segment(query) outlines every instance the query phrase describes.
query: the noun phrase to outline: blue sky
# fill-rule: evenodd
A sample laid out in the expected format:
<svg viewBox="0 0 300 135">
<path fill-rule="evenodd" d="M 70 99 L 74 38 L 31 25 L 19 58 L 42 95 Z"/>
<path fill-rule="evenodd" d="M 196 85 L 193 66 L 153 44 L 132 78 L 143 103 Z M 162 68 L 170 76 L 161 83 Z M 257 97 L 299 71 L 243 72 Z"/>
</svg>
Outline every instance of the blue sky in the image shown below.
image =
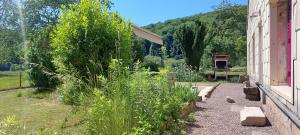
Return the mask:
<svg viewBox="0 0 300 135">
<path fill-rule="evenodd" d="M 113 11 L 117 11 L 118 12 L 127 19 L 129 19 L 134 23 L 139 26 L 142 26 L 158 22 L 162 22 L 169 19 L 173 19 L 181 17 L 193 15 L 199 13 L 205 13 L 213 10 L 213 6 L 215 6 L 219 4 L 221 0 L 113 0 L 111 1 L 115 4 L 112 8 Z M 247 4 L 247 0 L 230 0 L 232 1 L 239 4 Z"/>
</svg>

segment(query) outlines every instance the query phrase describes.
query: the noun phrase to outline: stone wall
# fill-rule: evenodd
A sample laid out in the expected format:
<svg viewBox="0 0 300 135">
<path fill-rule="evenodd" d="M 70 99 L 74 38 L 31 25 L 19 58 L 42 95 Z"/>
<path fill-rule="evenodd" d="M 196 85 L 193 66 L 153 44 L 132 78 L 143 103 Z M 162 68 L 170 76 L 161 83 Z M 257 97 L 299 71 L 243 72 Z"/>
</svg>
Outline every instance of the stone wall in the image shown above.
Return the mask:
<svg viewBox="0 0 300 135">
<path fill-rule="evenodd" d="M 250 78 L 251 85 L 255 87 L 255 82 L 259 82 L 269 89 L 273 96 L 274 96 L 285 105 L 293 113 L 300 116 L 300 99 L 298 102 L 298 94 L 300 97 L 300 92 L 298 92 L 297 87 L 300 88 L 300 50 L 299 44 L 300 40 L 300 0 L 292 0 L 292 55 L 295 65 L 293 64 L 295 71 L 292 70 L 292 75 L 295 74 L 294 79 L 292 76 L 292 86 L 282 92 L 289 92 L 291 96 L 291 99 L 287 99 L 284 95 L 273 89 L 273 86 L 277 86 L 284 81 L 285 76 L 280 73 L 285 71 L 286 66 L 278 67 L 280 64 L 285 63 L 282 59 L 286 59 L 283 52 L 284 48 L 280 48 L 282 44 L 286 44 L 286 39 L 282 38 L 287 35 L 287 31 L 281 26 L 285 26 L 285 21 L 286 16 L 284 16 L 286 7 L 281 4 L 286 4 L 289 0 L 249 0 L 248 11 L 248 19 L 247 42 L 247 72 Z M 264 106 L 267 113 L 266 114 L 283 135 L 300 135 L 300 128 L 295 125 L 274 103 L 271 99 L 266 96 L 263 96 Z M 299 60 L 295 60 L 297 57 Z"/>
<path fill-rule="evenodd" d="M 278 130 L 281 135 L 300 135 L 300 129 L 284 114 L 275 104 L 271 99 L 267 97 L 266 99 L 266 103 L 263 107 L 264 110 L 266 115 L 272 122 L 272 126 L 276 126 Z"/>
</svg>

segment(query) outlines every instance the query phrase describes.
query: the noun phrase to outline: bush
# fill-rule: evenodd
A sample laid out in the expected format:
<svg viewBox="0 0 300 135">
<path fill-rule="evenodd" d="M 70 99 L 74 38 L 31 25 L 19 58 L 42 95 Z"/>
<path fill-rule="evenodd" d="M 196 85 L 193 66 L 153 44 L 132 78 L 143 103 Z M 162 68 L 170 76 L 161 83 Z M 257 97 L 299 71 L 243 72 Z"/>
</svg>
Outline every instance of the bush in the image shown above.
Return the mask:
<svg viewBox="0 0 300 135">
<path fill-rule="evenodd" d="M 9 116 L 5 117 L 2 121 L 0 118 L 0 134 L 2 134 L 6 135 L 6 134 L 10 135 L 17 134 L 25 134 L 25 130 L 18 121 L 17 121 L 15 116 Z"/>
<path fill-rule="evenodd" d="M 145 57 L 144 60 L 144 67 L 149 68 L 150 68 L 150 71 L 153 71 L 158 72 L 159 70 L 159 69 L 161 62 L 161 58 L 156 56 L 151 56 L 149 55 Z"/>
<path fill-rule="evenodd" d="M 181 109 L 186 102 L 191 102 L 196 100 L 198 93 L 190 88 L 182 87 L 175 87 L 166 77 L 167 72 L 154 76 L 149 75 L 149 72 L 137 70 L 132 75 L 127 68 L 121 67 L 115 60 L 111 67 L 109 80 L 103 80 L 100 82 L 106 86 L 94 90 L 95 95 L 92 106 L 89 112 L 88 125 L 88 132 L 91 134 L 174 134 L 178 133 L 182 130 L 181 115 Z"/>
<path fill-rule="evenodd" d="M 180 59 L 175 61 L 172 63 L 172 68 L 178 67 L 186 63 L 184 59 Z"/>
<path fill-rule="evenodd" d="M 35 37 L 31 41 L 28 45 L 26 52 L 26 56 L 25 57 L 27 65 L 26 64 L 27 69 L 27 73 L 30 83 L 31 86 L 36 87 L 44 88 L 44 90 L 47 90 L 47 88 L 54 88 L 59 84 L 55 71 L 56 69 L 52 61 L 53 59 L 52 55 L 50 53 L 51 49 L 50 44 L 50 34 L 52 31 L 52 27 L 49 27 L 37 33 Z"/>
<path fill-rule="evenodd" d="M 18 97 L 22 97 L 23 95 L 24 94 L 20 91 L 16 91 L 16 96 Z"/>
<path fill-rule="evenodd" d="M 200 67 L 199 71 L 193 70 L 192 67 L 184 63 L 178 63 L 178 65 L 174 66 L 172 70 L 173 70 L 174 73 L 175 71 L 176 77 L 176 81 L 183 82 L 196 82 L 203 81 L 204 79 L 204 72 Z"/>
<path fill-rule="evenodd" d="M 100 0 L 82 0 L 77 4 L 71 5 L 69 9 L 63 8 L 62 14 L 60 16 L 60 22 L 52 35 L 52 42 L 51 46 L 54 48 L 52 52 L 55 64 L 58 68 L 58 72 L 64 75 L 71 74 L 70 70 L 78 72 L 79 76 L 87 80 L 91 77 L 94 78 L 101 73 L 107 73 L 108 66 L 112 58 L 116 58 L 123 59 L 124 64 L 129 64 L 131 60 L 131 50 L 132 28 L 130 24 L 126 22 L 116 13 L 108 12 L 107 3 L 101 4 Z"/>
<path fill-rule="evenodd" d="M 52 35 L 52 42 L 51 46 L 53 47 L 52 54 L 54 57 L 54 62 L 58 69 L 57 70 L 63 83 L 62 87 L 59 88 L 64 97 L 64 102 L 78 104 L 80 95 L 88 95 L 92 93 L 94 88 L 97 84 L 97 77 L 101 74 L 107 76 L 109 63 L 113 57 L 121 59 L 124 65 L 128 65 L 131 61 L 131 49 L 132 29 L 131 25 L 124 20 L 116 13 L 108 12 L 107 6 L 108 5 L 106 0 L 103 5 L 102 2 L 98 0 L 81 0 L 80 2 L 70 6 L 68 9 L 64 8 L 60 16 L 60 21 Z"/>
</svg>

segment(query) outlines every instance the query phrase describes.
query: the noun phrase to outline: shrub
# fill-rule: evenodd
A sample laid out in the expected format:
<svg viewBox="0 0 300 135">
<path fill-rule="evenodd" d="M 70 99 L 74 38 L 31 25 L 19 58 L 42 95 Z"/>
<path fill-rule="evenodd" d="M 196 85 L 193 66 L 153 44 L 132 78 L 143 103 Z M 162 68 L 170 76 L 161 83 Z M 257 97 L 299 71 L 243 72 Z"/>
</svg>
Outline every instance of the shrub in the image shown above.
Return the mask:
<svg viewBox="0 0 300 135">
<path fill-rule="evenodd" d="M 50 44 L 50 34 L 52 31 L 52 27 L 49 27 L 37 33 L 34 39 L 32 39 L 30 43 L 28 45 L 26 52 L 26 60 L 27 66 L 26 64 L 27 69 L 27 73 L 30 83 L 31 86 L 36 87 L 45 88 L 42 90 L 47 90 L 47 88 L 55 88 L 58 84 L 58 80 L 56 76 L 55 77 L 55 72 L 56 68 L 52 62 L 53 58 L 51 54 L 50 55 L 51 48 L 49 44 Z"/>
<path fill-rule="evenodd" d="M 16 96 L 18 97 L 22 97 L 23 95 L 24 94 L 20 91 L 16 91 Z"/>
<path fill-rule="evenodd" d="M 172 68 L 178 67 L 186 63 L 184 59 L 178 59 L 180 60 L 175 60 L 172 64 Z"/>
<path fill-rule="evenodd" d="M 63 82 L 62 87 L 60 87 L 60 91 L 62 92 L 65 102 L 78 104 L 80 103 L 79 98 L 82 95 L 87 95 L 92 94 L 94 88 L 97 84 L 97 78 L 100 74 L 107 75 L 109 63 L 113 57 L 121 59 L 124 65 L 128 65 L 131 61 L 131 50 L 132 28 L 130 24 L 120 17 L 117 13 L 109 12 L 107 8 L 108 5 L 106 0 L 103 4 L 98 0 L 81 0 L 80 2 L 70 6 L 69 10 L 64 7 L 62 13 L 59 17 L 60 21 L 52 35 L 52 42 L 51 46 L 53 47 L 52 54 L 54 57 L 54 62 L 58 69 L 57 70 L 61 77 L 60 78 Z"/>
<path fill-rule="evenodd" d="M 203 69 L 199 69 L 199 71 L 193 70 L 191 66 L 187 65 L 184 63 L 178 63 L 178 65 L 174 66 L 172 70 L 175 72 L 176 76 L 176 80 L 180 82 L 194 82 L 203 81 L 204 79 L 204 71 L 201 70 Z"/>
<path fill-rule="evenodd" d="M 161 62 L 161 58 L 156 56 L 151 56 L 149 55 L 145 57 L 144 60 L 144 65 L 146 68 L 150 68 L 150 71 L 154 71 L 158 72 L 159 70 L 159 69 Z"/>
<path fill-rule="evenodd" d="M 135 73 L 131 74 L 127 68 L 119 66 L 118 61 L 114 61 L 110 67 L 110 79 L 100 81 L 105 86 L 94 90 L 95 95 L 92 106 L 89 112 L 88 125 L 88 132 L 91 134 L 173 134 L 180 133 L 182 128 L 181 117 L 181 110 L 184 103 L 195 101 L 198 94 L 197 92 L 185 87 L 175 87 L 166 77 L 167 72 L 162 72 L 156 76 L 151 76 L 149 72 L 136 69 Z"/>
<path fill-rule="evenodd" d="M 129 23 L 125 22 L 117 13 L 112 12 L 108 12 L 107 3 L 101 4 L 100 0 L 82 0 L 77 4 L 71 5 L 69 9 L 63 8 L 62 14 L 59 16 L 60 21 L 52 35 L 52 42 L 51 46 L 54 48 L 52 52 L 55 64 L 58 68 L 58 72 L 63 75 L 70 74 L 70 70 L 78 72 L 79 76 L 85 79 L 92 77 L 96 78 L 96 76 L 103 72 L 106 73 L 110 62 L 112 58 L 117 58 L 122 59 L 125 64 L 130 63 L 131 49 L 132 28 Z"/>
<path fill-rule="evenodd" d="M 0 121 L 0 134 L 4 134 L 4 135 L 6 134 L 10 135 L 17 134 L 25 134 L 24 129 L 25 128 L 22 128 L 21 124 L 16 120 L 15 116 L 9 116 L 5 117 L 1 122 L 1 118 Z"/>
</svg>

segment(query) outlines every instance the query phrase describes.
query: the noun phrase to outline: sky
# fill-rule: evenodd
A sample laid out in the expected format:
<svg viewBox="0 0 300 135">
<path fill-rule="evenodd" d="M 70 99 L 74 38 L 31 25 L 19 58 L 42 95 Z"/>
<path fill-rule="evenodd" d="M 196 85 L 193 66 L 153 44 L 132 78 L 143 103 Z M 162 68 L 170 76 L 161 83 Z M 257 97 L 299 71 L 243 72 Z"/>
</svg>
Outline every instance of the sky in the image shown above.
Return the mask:
<svg viewBox="0 0 300 135">
<path fill-rule="evenodd" d="M 172 19 L 188 16 L 200 13 L 204 13 L 212 11 L 214 6 L 218 5 L 219 4 L 221 0 L 111 0 L 114 4 L 113 8 L 112 6 L 112 11 L 116 11 L 120 13 L 126 19 L 128 19 L 135 24 L 139 26 L 144 26 L 152 23 L 163 22 L 167 20 Z M 247 4 L 247 0 L 230 0 L 233 2 L 238 4 L 242 4 L 246 5 Z"/>
</svg>

